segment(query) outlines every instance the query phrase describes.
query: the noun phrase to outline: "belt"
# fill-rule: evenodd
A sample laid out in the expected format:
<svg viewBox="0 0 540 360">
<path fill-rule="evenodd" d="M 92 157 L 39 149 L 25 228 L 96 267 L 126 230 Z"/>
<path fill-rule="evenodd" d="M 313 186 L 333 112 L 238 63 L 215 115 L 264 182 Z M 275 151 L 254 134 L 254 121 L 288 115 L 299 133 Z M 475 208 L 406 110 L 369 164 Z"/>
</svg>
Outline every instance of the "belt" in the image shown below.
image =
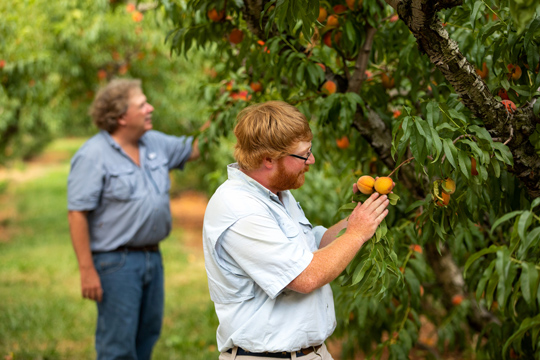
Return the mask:
<svg viewBox="0 0 540 360">
<path fill-rule="evenodd" d="M 260 357 L 275 358 L 279 358 L 290 359 L 292 354 L 291 352 L 278 352 L 274 353 L 270 352 L 265 352 L 257 353 L 248 351 L 238 347 L 237 356 L 245 356 Z M 319 346 L 314 346 L 296 351 L 296 357 L 301 357 L 309 354 L 320 349 L 322 345 L 317 345 Z M 232 353 L 232 349 L 229 349 L 225 352 Z"/>
<path fill-rule="evenodd" d="M 130 252 L 137 251 L 142 251 L 155 252 L 159 251 L 159 245 L 157 244 L 153 244 L 155 245 L 137 246 L 138 247 L 132 246 L 121 246 L 115 249 L 103 252 L 97 251 L 91 253 L 97 254 L 95 253 L 116 252 L 126 251 Z"/>
</svg>

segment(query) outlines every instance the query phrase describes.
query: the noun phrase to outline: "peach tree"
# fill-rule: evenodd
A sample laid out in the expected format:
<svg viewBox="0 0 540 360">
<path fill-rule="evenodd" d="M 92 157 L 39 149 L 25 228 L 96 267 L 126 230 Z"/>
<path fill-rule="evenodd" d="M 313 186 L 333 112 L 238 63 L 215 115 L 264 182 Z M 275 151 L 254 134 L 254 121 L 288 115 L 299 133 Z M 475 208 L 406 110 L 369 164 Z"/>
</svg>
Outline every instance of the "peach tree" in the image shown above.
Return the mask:
<svg viewBox="0 0 540 360">
<path fill-rule="evenodd" d="M 229 137 L 238 111 L 250 103 L 278 99 L 294 104 L 310 119 L 315 136 L 313 148 L 317 161 L 303 188 L 296 193 L 311 220 L 328 225 L 339 207 L 338 217 L 348 214 L 351 199 L 360 200 L 351 190 L 351 184 L 361 175 L 383 176 L 391 174 L 397 185 L 393 192 L 400 197 L 375 238 L 363 248 L 345 272 L 334 283 L 338 320 L 337 336 L 345 339 L 342 354 L 352 356 L 355 351 L 401 359 L 415 353 L 438 358 L 451 348 L 484 359 L 539 358 L 540 304 L 539 272 L 540 212 L 539 70 L 540 54 L 540 6 L 532 0 L 509 1 L 505 0 L 384 0 L 276 0 L 190 0 L 183 2 L 160 0 L 159 10 L 168 17 L 166 41 L 177 56 L 188 56 L 191 47 L 206 51 L 210 63 L 207 81 L 199 87 L 201 98 L 207 102 L 212 123 L 205 142 L 210 149 Z M 223 172 L 212 175 L 214 180 L 222 179 Z"/>
</svg>

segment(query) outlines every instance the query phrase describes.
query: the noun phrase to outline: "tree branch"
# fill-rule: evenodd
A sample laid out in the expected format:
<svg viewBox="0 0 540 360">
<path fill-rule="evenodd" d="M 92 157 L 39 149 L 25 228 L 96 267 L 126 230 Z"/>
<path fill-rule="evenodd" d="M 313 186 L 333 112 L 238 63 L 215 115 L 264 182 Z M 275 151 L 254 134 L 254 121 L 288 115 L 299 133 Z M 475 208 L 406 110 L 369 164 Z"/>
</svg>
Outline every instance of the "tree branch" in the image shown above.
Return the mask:
<svg viewBox="0 0 540 360">
<path fill-rule="evenodd" d="M 436 14 L 438 10 L 457 6 L 461 4 L 461 0 L 448 0 L 444 1 L 430 0 L 385 0 L 393 7 L 397 6 L 400 17 L 407 25 L 417 40 L 419 49 L 427 55 L 432 63 L 438 68 L 460 97 L 464 104 L 475 116 L 483 121 L 486 128 L 494 137 L 505 138 L 511 138 L 510 129 L 514 128 L 514 133 L 508 145 L 514 157 L 514 166 L 508 170 L 516 175 L 526 187 L 531 198 L 540 197 L 540 159 L 529 139 L 536 129 L 536 123 L 540 120 L 534 114 L 531 105 L 518 109 L 515 113 L 508 113 L 504 105 L 494 98 L 484 81 L 479 77 L 474 68 L 460 51 L 457 43 L 451 39 Z"/>
<path fill-rule="evenodd" d="M 347 91 L 350 92 L 358 93 L 366 76 L 365 74 L 369 58 L 372 48 L 373 40 L 377 29 L 373 27 L 367 22 L 365 29 L 366 29 L 366 39 L 362 48 L 357 58 L 355 65 L 353 74 L 349 82 Z"/>
</svg>

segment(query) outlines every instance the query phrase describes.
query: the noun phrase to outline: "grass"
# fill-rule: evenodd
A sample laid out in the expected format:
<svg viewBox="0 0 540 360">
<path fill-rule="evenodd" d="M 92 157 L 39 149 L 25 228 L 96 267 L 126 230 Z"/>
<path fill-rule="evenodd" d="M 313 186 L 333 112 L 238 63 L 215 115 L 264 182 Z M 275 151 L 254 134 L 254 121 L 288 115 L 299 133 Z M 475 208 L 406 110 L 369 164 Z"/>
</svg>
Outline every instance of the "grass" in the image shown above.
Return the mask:
<svg viewBox="0 0 540 360">
<path fill-rule="evenodd" d="M 82 139 L 64 139 L 53 142 L 45 153 L 64 153 L 55 165 L 49 167 L 50 171 L 40 171 L 33 177 L 22 182 L 14 180 L 8 182 L 0 194 L 0 209 L 11 209 L 9 218 L 0 219 L 0 231 L 9 235 L 0 237 L 0 358 L 27 359 L 95 359 L 94 336 L 96 313 L 95 303 L 81 298 L 78 267 L 69 236 L 66 205 L 66 181 L 69 168 L 69 158 L 82 143 Z M 162 335 L 154 350 L 154 359 L 184 359 L 197 360 L 216 359 L 218 355 L 215 337 L 217 321 L 208 293 L 202 250 L 186 247 L 183 242 L 184 231 L 177 227 L 162 245 L 165 271 L 166 295 L 165 313 Z"/>
</svg>

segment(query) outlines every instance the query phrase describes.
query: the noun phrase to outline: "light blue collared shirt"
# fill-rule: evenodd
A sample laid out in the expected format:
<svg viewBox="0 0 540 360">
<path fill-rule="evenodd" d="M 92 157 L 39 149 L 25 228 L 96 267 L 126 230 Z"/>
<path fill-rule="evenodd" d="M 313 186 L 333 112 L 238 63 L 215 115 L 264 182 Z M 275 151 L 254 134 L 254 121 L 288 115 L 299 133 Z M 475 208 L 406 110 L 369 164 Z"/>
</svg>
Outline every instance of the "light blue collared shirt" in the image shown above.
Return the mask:
<svg viewBox="0 0 540 360">
<path fill-rule="evenodd" d="M 254 352 L 265 352 L 295 351 L 308 347 L 322 344 L 334 331 L 336 324 L 332 290 L 328 284 L 308 294 L 302 294 L 286 288 L 310 263 L 326 229 L 321 226 L 313 227 L 304 214 L 303 210 L 289 191 L 281 192 L 281 199 L 256 181 L 239 170 L 237 164 L 228 165 L 228 180 L 221 185 L 209 201 L 204 219 L 203 238 L 205 261 L 211 298 L 215 304 L 216 312 L 220 322 L 217 332 L 218 350 L 224 351 L 235 346 Z"/>
<path fill-rule="evenodd" d="M 192 138 L 170 136 L 157 131 L 147 131 L 139 141 L 140 166 L 137 166 L 107 132 L 102 130 L 86 142 L 71 159 L 71 168 L 68 180 L 68 210 L 89 211 L 88 217 L 91 251 L 109 251 L 123 245 L 140 246 L 156 244 L 167 236 L 171 229 L 171 217 L 169 201 L 169 191 L 170 187 L 169 170 L 176 168 L 182 169 L 189 158 L 192 150 Z"/>
</svg>

